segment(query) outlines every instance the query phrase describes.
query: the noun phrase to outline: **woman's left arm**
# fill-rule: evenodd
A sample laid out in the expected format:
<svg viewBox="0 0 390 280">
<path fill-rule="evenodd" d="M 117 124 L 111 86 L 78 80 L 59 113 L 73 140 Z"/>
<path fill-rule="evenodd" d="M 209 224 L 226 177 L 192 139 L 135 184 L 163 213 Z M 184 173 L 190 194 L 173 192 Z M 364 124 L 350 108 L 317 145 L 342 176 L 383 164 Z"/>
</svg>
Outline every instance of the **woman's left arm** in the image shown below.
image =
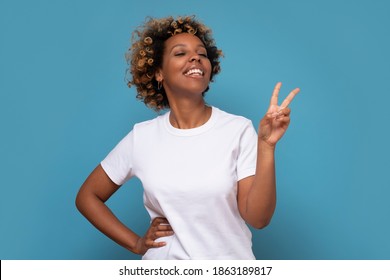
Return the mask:
<svg viewBox="0 0 390 280">
<path fill-rule="evenodd" d="M 290 121 L 290 110 L 288 106 L 299 91 L 299 88 L 293 89 L 279 107 L 278 102 L 278 95 L 281 87 L 281 83 L 277 83 L 273 92 L 269 108 L 266 114 L 260 122 L 259 126 L 258 137 L 257 158 L 256 171 L 255 175 L 243 179 L 238 182 L 238 207 L 241 215 L 247 223 L 256 228 L 263 228 L 269 224 L 274 212 L 276 204 L 276 190 L 275 167 L 275 148 L 277 143 L 282 137 L 288 128 Z"/>
</svg>

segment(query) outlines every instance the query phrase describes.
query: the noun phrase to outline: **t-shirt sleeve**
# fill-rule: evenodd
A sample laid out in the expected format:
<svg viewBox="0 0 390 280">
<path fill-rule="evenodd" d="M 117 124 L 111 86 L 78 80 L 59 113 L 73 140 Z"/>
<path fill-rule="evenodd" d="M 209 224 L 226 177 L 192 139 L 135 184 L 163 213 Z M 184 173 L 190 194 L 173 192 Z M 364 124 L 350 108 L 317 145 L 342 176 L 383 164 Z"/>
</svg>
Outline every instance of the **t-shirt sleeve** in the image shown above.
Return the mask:
<svg viewBox="0 0 390 280">
<path fill-rule="evenodd" d="M 256 131 L 253 126 L 252 122 L 248 120 L 248 121 L 241 135 L 239 146 L 239 151 L 237 161 L 237 179 L 238 181 L 247 177 L 254 175 L 256 170 L 257 150 L 257 143 L 258 139 Z"/>
<path fill-rule="evenodd" d="M 133 135 L 133 131 L 129 132 L 115 147 L 104 159 L 101 163 L 102 167 L 106 173 L 113 182 L 118 185 L 122 185 L 129 179 L 134 176 L 133 171 Z"/>
</svg>

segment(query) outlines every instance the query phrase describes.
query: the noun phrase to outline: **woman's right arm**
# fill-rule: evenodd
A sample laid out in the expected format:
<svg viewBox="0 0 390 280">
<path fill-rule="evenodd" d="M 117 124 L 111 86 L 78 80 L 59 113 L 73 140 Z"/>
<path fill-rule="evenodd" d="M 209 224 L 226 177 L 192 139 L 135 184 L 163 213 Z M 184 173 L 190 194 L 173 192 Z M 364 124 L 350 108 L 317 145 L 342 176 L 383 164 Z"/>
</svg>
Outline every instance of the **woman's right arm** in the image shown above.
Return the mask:
<svg viewBox="0 0 390 280">
<path fill-rule="evenodd" d="M 157 218 L 153 220 L 150 227 L 144 237 L 139 236 L 123 224 L 104 203 L 118 190 L 120 186 L 116 185 L 108 176 L 99 164 L 88 177 L 81 187 L 76 198 L 76 207 L 96 228 L 120 245 L 136 254 L 144 254 L 150 248 L 155 248 L 165 246 L 165 242 L 155 242 L 155 239 L 164 236 L 173 235 L 172 229 L 165 218 Z"/>
</svg>

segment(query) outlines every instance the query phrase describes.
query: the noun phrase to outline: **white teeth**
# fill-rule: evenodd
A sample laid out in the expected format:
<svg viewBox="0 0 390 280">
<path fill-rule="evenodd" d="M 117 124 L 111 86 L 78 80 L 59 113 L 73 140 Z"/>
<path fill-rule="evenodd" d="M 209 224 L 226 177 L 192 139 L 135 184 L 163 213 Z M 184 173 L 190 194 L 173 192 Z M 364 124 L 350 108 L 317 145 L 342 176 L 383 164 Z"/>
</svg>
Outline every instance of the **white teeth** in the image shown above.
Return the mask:
<svg viewBox="0 0 390 280">
<path fill-rule="evenodd" d="M 185 73 L 186 76 L 193 75 L 203 75 L 203 71 L 201 69 L 193 68 L 195 69 L 191 69 Z"/>
</svg>

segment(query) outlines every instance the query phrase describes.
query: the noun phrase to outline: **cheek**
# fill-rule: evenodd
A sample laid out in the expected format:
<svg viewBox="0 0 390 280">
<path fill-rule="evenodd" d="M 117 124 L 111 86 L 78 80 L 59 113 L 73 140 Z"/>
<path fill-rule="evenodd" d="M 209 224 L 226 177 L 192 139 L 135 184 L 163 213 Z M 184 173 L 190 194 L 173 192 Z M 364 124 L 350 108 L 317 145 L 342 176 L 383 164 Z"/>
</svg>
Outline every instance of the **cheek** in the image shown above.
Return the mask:
<svg viewBox="0 0 390 280">
<path fill-rule="evenodd" d="M 166 63 L 163 63 L 162 69 L 164 73 L 169 75 L 173 73 L 180 72 L 181 72 L 182 68 L 182 63 L 180 63 L 177 61 L 170 61 Z"/>
<path fill-rule="evenodd" d="M 210 61 L 208 59 L 208 62 L 206 66 L 208 70 L 209 76 L 210 79 L 212 75 L 212 66 Z"/>
</svg>

